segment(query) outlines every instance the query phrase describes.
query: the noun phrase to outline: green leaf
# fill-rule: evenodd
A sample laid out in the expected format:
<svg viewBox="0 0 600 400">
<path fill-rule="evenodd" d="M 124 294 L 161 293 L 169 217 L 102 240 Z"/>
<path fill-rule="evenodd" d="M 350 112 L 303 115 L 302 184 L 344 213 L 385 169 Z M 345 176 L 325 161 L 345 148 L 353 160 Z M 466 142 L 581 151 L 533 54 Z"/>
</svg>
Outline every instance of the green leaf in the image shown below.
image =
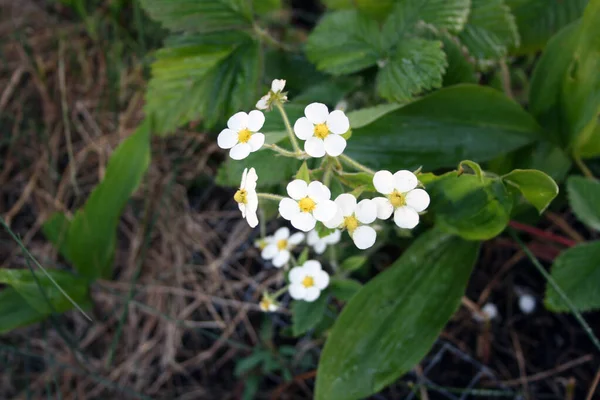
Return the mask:
<svg viewBox="0 0 600 400">
<path fill-rule="evenodd" d="M 70 228 L 70 222 L 64 213 L 60 212 L 56 212 L 50 216 L 50 218 L 43 224 L 42 229 L 43 232 L 51 243 L 56 247 L 61 254 L 65 254 L 68 251 L 66 247 L 68 235 Z"/>
<path fill-rule="evenodd" d="M 298 256 L 297 263 L 298 265 L 302 265 L 308 260 L 309 252 L 309 247 L 305 247 L 302 251 L 300 255 Z"/>
<path fill-rule="evenodd" d="M 330 288 L 332 295 L 340 300 L 344 301 L 348 301 L 362 288 L 362 284 L 356 280 L 350 279 L 332 279 L 330 284 Z"/>
<path fill-rule="evenodd" d="M 69 310 L 74 307 L 67 297 L 65 297 L 49 278 L 44 274 L 40 272 L 35 272 L 39 285 L 29 269 L 10 269 L 2 268 L 0 271 L 0 282 L 10 286 L 32 307 L 40 314 L 44 315 L 48 315 L 54 312 L 61 313 Z M 91 304 L 88 295 L 88 282 L 83 278 L 77 277 L 65 271 L 55 270 L 46 270 L 61 288 L 82 308 L 88 307 Z"/>
<path fill-rule="evenodd" d="M 462 160 L 467 158 L 479 162 L 490 160 L 499 155 L 527 145 L 538 138 L 540 129 L 535 120 L 517 104 L 498 91 L 481 86 L 465 84 L 442 89 L 381 117 L 368 125 L 353 130 L 353 135 L 346 150 L 347 154 L 365 165 L 378 169 L 388 169 L 394 171 L 403 168 L 409 169 L 423 166 L 428 170 L 444 167 L 454 167 Z"/>
<path fill-rule="evenodd" d="M 162 134 L 171 132 L 176 128 L 188 122 L 201 118 L 206 126 L 210 128 L 220 121 L 224 120 L 235 113 L 256 103 L 259 75 L 260 45 L 245 33 L 228 32 L 208 35 L 189 35 L 174 37 L 167 41 L 166 47 L 156 52 L 156 59 L 152 65 L 152 78 L 149 83 L 146 98 L 145 112 L 154 118 L 156 132 Z"/>
<path fill-rule="evenodd" d="M 414 27 L 423 23 L 430 25 L 440 30 L 456 33 L 462 30 L 466 22 L 469 11 L 470 0 L 404 0 L 400 1 L 396 1 L 392 8 L 384 11 L 386 15 L 390 15 L 384 27 L 384 34 L 388 37 L 401 34 L 411 34 Z M 375 3 L 369 0 L 358 0 L 364 3 Z"/>
<path fill-rule="evenodd" d="M 376 64 L 381 54 L 379 40 L 379 28 L 376 22 L 362 15 L 355 10 L 342 10 L 328 13 L 321 19 L 308 38 L 305 50 L 308 57 L 319 69 L 335 75 L 353 73 Z"/>
<path fill-rule="evenodd" d="M 380 71 L 377 77 L 377 90 L 381 96 L 391 101 L 404 102 L 409 101 L 414 95 L 423 91 L 441 87 L 443 74 L 447 65 L 446 57 L 442 47 L 442 42 L 415 38 L 407 38 L 399 43 L 394 53 Z"/>
<path fill-rule="evenodd" d="M 448 65 L 443 77 L 443 86 L 449 86 L 462 83 L 477 83 L 478 80 L 476 76 L 475 65 L 473 58 L 469 53 L 465 46 L 463 46 L 457 38 L 444 34 L 439 34 L 437 37 L 442 41 L 444 52 L 445 50 Z"/>
<path fill-rule="evenodd" d="M 294 336 L 300 336 L 317 325 L 322 319 L 326 310 L 328 301 L 328 290 L 321 293 L 318 299 L 313 302 L 300 301 L 298 300 L 293 301 L 292 306 L 293 324 L 292 328 Z"/>
<path fill-rule="evenodd" d="M 351 256 L 343 261 L 341 264 L 341 269 L 346 272 L 352 272 L 357 270 L 361 268 L 367 261 L 367 257 L 361 256 Z"/>
<path fill-rule="evenodd" d="M 474 175 L 465 174 L 458 176 L 456 172 L 449 172 L 426 186 L 431 198 L 432 203 L 429 208 L 434 215 L 436 226 L 447 232 L 456 234 L 468 240 L 485 240 L 493 238 L 502 232 L 508 224 L 512 207 L 512 198 L 500 179 L 486 177 L 482 179 Z"/>
<path fill-rule="evenodd" d="M 592 229 L 600 231 L 600 182 L 591 180 L 587 178 L 576 176 L 571 176 L 567 182 L 567 190 L 569 203 L 575 214 L 579 220 Z"/>
<path fill-rule="evenodd" d="M 600 282 L 600 241 L 579 244 L 572 248 L 566 250 L 555 259 L 551 272 L 552 277 L 579 311 L 589 311 L 600 308 L 600 290 L 598 290 L 598 282 Z M 558 293 L 549 285 L 547 285 L 545 303 L 547 308 L 553 311 L 561 312 L 565 312 L 569 311 L 569 307 L 564 303 Z"/>
<path fill-rule="evenodd" d="M 14 329 L 34 323 L 43 320 L 47 315 L 41 313 L 37 311 L 22 297 L 19 294 L 14 288 L 6 288 L 0 291 L 0 334 L 9 332 Z"/>
<path fill-rule="evenodd" d="M 352 173 L 339 172 L 338 177 L 343 184 L 353 189 L 360 188 L 364 191 L 376 192 L 375 188 L 373 184 L 373 175 L 364 172 Z"/>
<path fill-rule="evenodd" d="M 173 31 L 192 31 L 200 33 L 224 31 L 239 29 L 251 28 L 252 16 L 248 1 L 244 0 L 141 0 L 141 4 L 151 17 L 160 22 L 167 28 Z"/>
<path fill-rule="evenodd" d="M 118 223 L 122 211 L 131 196 L 137 189 L 148 167 L 150 160 L 150 125 L 147 120 L 138 127 L 135 133 L 121 143 L 109 159 L 104 179 L 95 187 L 83 208 L 79 209 L 68 226 L 65 242 L 59 248 L 64 257 L 69 260 L 81 275 L 91 280 L 101 277 L 106 278 L 110 276 L 115 247 Z M 56 213 L 44 226 L 44 230 L 53 242 L 56 238 L 57 227 L 64 227 L 65 220 Z"/>
<path fill-rule="evenodd" d="M 479 243 L 471 242 L 433 230 L 419 237 L 393 265 L 366 284 L 346 305 L 329 335 L 319 363 L 316 387 L 316 400 L 345 400 L 365 398 L 379 391 L 408 371 L 426 355 L 449 319 L 458 307 L 478 253 Z"/>
<path fill-rule="evenodd" d="M 559 193 L 559 187 L 552 178 L 543 172 L 536 170 L 515 170 L 501 177 L 504 182 L 517 188 L 525 198 L 528 201 L 537 209 L 541 215 Z"/>
<path fill-rule="evenodd" d="M 306 161 L 304 161 L 296 174 L 295 179 L 299 179 L 303 180 L 308 183 L 310 183 L 310 176 L 308 167 Z"/>
<path fill-rule="evenodd" d="M 222 186 L 239 187 L 244 168 L 250 165 L 255 168 L 258 176 L 257 188 L 266 188 L 281 184 L 290 181 L 300 166 L 300 161 L 296 159 L 280 156 L 268 150 L 261 150 L 252 153 L 242 162 L 229 159 L 219 166 L 216 179 L 216 183 Z"/>
<path fill-rule="evenodd" d="M 360 128 L 399 108 L 403 106 L 399 104 L 392 103 L 390 104 L 382 104 L 375 106 L 352 111 L 347 113 L 351 128 L 354 129 Z"/>
<path fill-rule="evenodd" d="M 588 0 L 549 1 L 547 0 L 506 0 L 507 5 L 511 8 L 512 12 L 515 17 L 521 39 L 520 47 L 514 49 L 514 53 L 519 54 L 534 53 L 543 49 L 547 42 L 554 34 L 567 25 L 581 17 Z"/>
<path fill-rule="evenodd" d="M 509 48 L 518 46 L 519 38 L 517 26 L 509 7 L 505 4 L 504 0 L 472 0 L 472 6 L 467 23 L 463 31 L 459 35 L 460 40 L 469 49 L 469 53 L 474 57 L 480 60 L 492 60 L 499 59 L 506 56 Z"/>
</svg>

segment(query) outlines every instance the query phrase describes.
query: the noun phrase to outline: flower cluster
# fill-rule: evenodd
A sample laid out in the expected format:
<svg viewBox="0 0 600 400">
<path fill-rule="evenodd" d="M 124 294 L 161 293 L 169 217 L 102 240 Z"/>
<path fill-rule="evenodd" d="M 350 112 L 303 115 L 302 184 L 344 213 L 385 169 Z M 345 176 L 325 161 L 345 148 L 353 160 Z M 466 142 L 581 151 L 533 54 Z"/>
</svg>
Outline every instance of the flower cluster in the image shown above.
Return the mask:
<svg viewBox="0 0 600 400">
<path fill-rule="evenodd" d="M 318 255 L 323 254 L 328 246 L 333 246 L 340 242 L 342 231 L 346 231 L 357 248 L 363 250 L 373 246 L 377 239 L 377 221 L 392 219 L 399 228 L 412 229 L 418 225 L 421 213 L 428 208 L 430 201 L 429 195 L 422 187 L 416 174 L 407 170 L 400 170 L 394 173 L 386 170 L 372 171 L 344 154 L 351 127 L 349 119 L 342 110 L 330 111 L 325 104 L 315 102 L 305 107 L 304 116 L 296 120 L 292 127 L 283 106 L 287 99 L 287 93 L 283 91 L 286 81 L 277 79 L 272 82 L 270 90 L 256 104 L 257 110 L 236 113 L 227 122 L 227 127 L 220 132 L 217 140 L 220 147 L 229 150 L 230 157 L 235 160 L 241 160 L 264 147 L 269 148 L 283 156 L 305 160 L 302 171 L 286 185 L 287 197 L 266 193 L 256 193 L 258 177 L 254 167 L 245 168 L 240 185 L 234 197 L 242 214 L 252 228 L 258 225 L 257 214 L 259 199 L 278 201 L 278 213 L 300 232 L 291 234 L 288 227 L 280 228 L 271 236 L 262 239 L 256 244 L 260 247 L 262 259 L 269 260 L 277 268 L 286 268 L 291 263 L 295 266 L 289 271 L 287 291 L 293 299 L 308 301 L 314 301 L 329 284 L 329 276 L 317 260 L 308 260 L 298 267 L 292 253 L 304 240 Z M 333 200 L 330 188 L 331 177 L 342 176 L 344 165 L 372 176 L 372 187 L 380 194 L 372 198 L 357 198 L 366 191 L 365 187 L 353 187 L 354 192 L 338 194 Z M 265 122 L 265 116 L 261 110 L 270 110 L 274 108 L 280 111 L 294 151 L 286 150 L 274 144 L 265 144 L 265 135 L 260 132 Z M 278 310 L 277 296 L 265 293 L 260 304 L 261 310 L 269 312 Z M 307 163 L 311 159 L 321 159 L 320 166 L 310 170 Z M 297 140 L 303 141 L 302 147 Z"/>
</svg>

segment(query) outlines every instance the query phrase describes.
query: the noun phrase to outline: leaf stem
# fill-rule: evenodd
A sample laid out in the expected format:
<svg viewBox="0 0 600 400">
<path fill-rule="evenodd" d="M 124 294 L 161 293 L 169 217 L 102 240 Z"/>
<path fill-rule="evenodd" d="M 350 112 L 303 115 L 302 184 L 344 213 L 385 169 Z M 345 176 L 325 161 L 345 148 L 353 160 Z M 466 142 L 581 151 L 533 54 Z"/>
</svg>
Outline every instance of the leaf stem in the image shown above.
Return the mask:
<svg viewBox="0 0 600 400">
<path fill-rule="evenodd" d="M 367 173 L 373 175 L 375 174 L 375 171 L 363 165 L 346 155 L 342 154 L 339 157 L 341 160 L 350 166 L 356 169 Z"/>
<path fill-rule="evenodd" d="M 576 308 L 575 306 L 556 282 L 531 252 L 528 247 L 524 244 L 513 229 L 508 229 L 509 232 L 512 237 L 519 245 L 530 260 L 546 280 L 551 287 L 557 292 L 564 303 L 575 317 L 597 349 L 600 350 L 600 342 L 594 334 L 592 329 L 587 323 L 580 312 Z"/>
<path fill-rule="evenodd" d="M 299 154 L 286 150 L 279 146 L 275 144 L 265 144 L 264 147 L 272 150 L 286 157 L 299 158 Z"/>
<path fill-rule="evenodd" d="M 274 104 L 280 113 L 289 136 L 295 153 L 299 156 L 302 152 L 299 147 L 297 140 L 292 128 L 286 112 L 282 105 L 280 101 L 276 101 Z"/>
<path fill-rule="evenodd" d="M 278 201 L 279 201 L 285 198 L 284 197 L 279 195 L 268 193 L 257 193 L 258 198 L 261 199 L 271 200 Z"/>
<path fill-rule="evenodd" d="M 581 159 L 579 156 L 575 156 L 574 159 L 575 162 L 584 175 L 585 176 L 592 179 L 596 179 L 592 172 L 591 171 L 587 166 Z"/>
</svg>

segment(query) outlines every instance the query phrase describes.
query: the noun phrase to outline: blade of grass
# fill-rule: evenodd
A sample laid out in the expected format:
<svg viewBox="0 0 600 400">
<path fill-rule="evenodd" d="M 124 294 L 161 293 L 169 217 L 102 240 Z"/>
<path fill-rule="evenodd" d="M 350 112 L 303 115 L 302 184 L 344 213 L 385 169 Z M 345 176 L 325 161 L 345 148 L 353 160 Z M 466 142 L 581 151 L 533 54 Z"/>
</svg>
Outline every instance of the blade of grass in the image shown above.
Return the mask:
<svg viewBox="0 0 600 400">
<path fill-rule="evenodd" d="M 29 251 L 8 225 L 7 225 L 2 217 L 0 217 L 0 223 L 7 231 L 12 238 L 19 246 L 26 256 L 30 258 L 34 263 L 46 276 L 53 284 L 81 314 L 91 322 L 92 320 L 83 310 L 62 288 L 36 259 Z"/>
<path fill-rule="evenodd" d="M 600 351 L 600 342 L 593 332 L 592 328 L 587 323 L 580 312 L 576 309 L 574 305 L 565 293 L 537 259 L 531 252 L 528 247 L 524 244 L 513 229 L 509 228 L 508 231 L 512 237 L 519 245 L 530 260 L 546 280 L 559 295 L 560 297 L 580 324 L 596 348 Z"/>
</svg>

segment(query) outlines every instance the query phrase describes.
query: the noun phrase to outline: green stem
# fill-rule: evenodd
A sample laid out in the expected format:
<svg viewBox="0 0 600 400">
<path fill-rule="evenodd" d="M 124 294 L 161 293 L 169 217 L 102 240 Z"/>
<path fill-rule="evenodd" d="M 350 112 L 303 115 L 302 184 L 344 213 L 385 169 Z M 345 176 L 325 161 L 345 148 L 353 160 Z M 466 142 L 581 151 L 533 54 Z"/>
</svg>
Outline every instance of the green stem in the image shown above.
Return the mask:
<svg viewBox="0 0 600 400">
<path fill-rule="evenodd" d="M 277 101 L 274 103 L 281 115 L 285 126 L 291 141 L 294 151 L 299 156 L 302 152 L 299 147 L 297 140 L 290 123 L 287 114 L 282 106 L 281 102 Z"/>
<path fill-rule="evenodd" d="M 264 147 L 268 148 L 286 157 L 298 158 L 299 154 L 286 150 L 275 144 L 265 144 Z"/>
<path fill-rule="evenodd" d="M 282 295 L 288 290 L 289 285 L 286 285 L 271 295 L 270 297 L 275 300 Z"/>
<path fill-rule="evenodd" d="M 279 201 L 285 198 L 282 196 L 277 195 L 269 193 L 257 193 L 258 198 L 261 199 Z"/>
<path fill-rule="evenodd" d="M 574 160 L 575 162 L 584 175 L 585 176 L 592 179 L 596 179 L 592 172 L 591 171 L 587 166 L 581 159 L 580 157 L 576 156 L 575 155 Z"/>
<path fill-rule="evenodd" d="M 333 173 L 332 165 L 331 160 L 328 160 L 326 165 L 325 167 L 325 171 L 323 175 L 323 184 L 328 187 L 330 185 Z"/>
<path fill-rule="evenodd" d="M 354 160 L 348 156 L 347 155 L 341 154 L 339 157 L 341 160 L 350 166 L 356 169 L 367 173 L 373 175 L 375 174 L 375 171 L 365 166 Z"/>
<path fill-rule="evenodd" d="M 509 233 L 519 245 L 530 260 L 550 285 L 560 296 L 564 303 L 575 317 L 582 327 L 597 349 L 600 350 L 600 342 L 594 334 L 592 329 L 587 323 L 581 314 L 576 308 L 575 306 L 561 288 L 531 252 L 527 246 L 522 242 L 514 230 L 509 228 Z"/>
</svg>

